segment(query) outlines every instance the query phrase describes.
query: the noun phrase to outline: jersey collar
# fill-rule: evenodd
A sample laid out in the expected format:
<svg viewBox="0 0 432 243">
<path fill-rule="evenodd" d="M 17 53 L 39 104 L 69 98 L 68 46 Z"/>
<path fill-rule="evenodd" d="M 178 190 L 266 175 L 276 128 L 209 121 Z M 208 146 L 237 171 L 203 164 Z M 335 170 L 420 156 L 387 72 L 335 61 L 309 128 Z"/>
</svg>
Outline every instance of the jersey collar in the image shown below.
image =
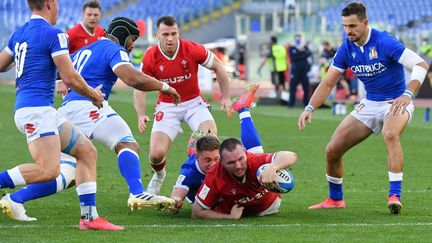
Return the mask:
<svg viewBox="0 0 432 243">
<path fill-rule="evenodd" d="M 369 26 L 368 29 L 368 34 L 367 38 L 365 42 L 362 46 L 360 46 L 356 43 L 353 43 L 360 48 L 363 53 L 364 50 L 363 49 L 366 44 L 368 43 L 371 37 L 371 34 L 372 30 Z"/>
<path fill-rule="evenodd" d="M 199 165 L 197 160 L 195 158 L 195 165 L 197 169 L 201 174 L 205 175 L 205 174 L 201 169 Z"/>
<path fill-rule="evenodd" d="M 96 26 L 95 29 L 94 33 L 92 33 L 87 29 L 83 23 L 84 22 L 80 22 L 80 24 L 84 30 L 88 35 L 93 36 L 96 34 Z"/>
<path fill-rule="evenodd" d="M 36 14 L 30 16 L 32 17 L 29 19 L 41 19 L 47 22 L 48 23 L 49 23 L 45 18 L 39 15 L 34 15 Z"/>
<path fill-rule="evenodd" d="M 162 49 L 161 45 L 160 47 L 160 42 L 158 43 L 158 47 L 163 56 L 167 59 L 170 60 L 170 61 L 175 59 L 179 51 L 180 47 L 180 39 L 178 39 L 177 42 L 177 47 L 176 51 L 173 56 L 174 57 L 170 57 L 166 55 Z"/>
</svg>

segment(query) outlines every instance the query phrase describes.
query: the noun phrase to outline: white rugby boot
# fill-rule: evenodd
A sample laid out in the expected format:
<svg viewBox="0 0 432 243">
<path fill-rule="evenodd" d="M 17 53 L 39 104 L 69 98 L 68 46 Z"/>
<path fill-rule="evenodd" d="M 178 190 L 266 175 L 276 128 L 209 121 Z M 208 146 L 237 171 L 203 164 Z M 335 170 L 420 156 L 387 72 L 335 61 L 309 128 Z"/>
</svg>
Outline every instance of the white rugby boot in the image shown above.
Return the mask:
<svg viewBox="0 0 432 243">
<path fill-rule="evenodd" d="M 170 208 L 175 204 L 175 200 L 164 196 L 160 196 L 151 194 L 147 192 L 143 192 L 145 193 L 138 194 L 136 195 L 130 194 L 128 201 L 128 206 L 132 211 L 135 209 L 150 208 L 154 208 L 158 210 L 165 210 Z"/>
<path fill-rule="evenodd" d="M 3 213 L 9 217 L 14 220 L 23 221 L 36 221 L 37 219 L 26 215 L 26 211 L 23 205 L 24 204 L 14 202 L 10 197 L 10 195 L 8 192 L 0 201 L 0 208 L 2 209 Z"/>
</svg>

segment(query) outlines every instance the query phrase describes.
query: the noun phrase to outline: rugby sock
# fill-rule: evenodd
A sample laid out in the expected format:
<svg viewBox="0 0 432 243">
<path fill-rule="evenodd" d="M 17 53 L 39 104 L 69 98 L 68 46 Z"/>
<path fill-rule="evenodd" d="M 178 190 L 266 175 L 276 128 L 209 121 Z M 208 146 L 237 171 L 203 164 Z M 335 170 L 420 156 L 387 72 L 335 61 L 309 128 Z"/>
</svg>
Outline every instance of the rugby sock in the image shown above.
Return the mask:
<svg viewBox="0 0 432 243">
<path fill-rule="evenodd" d="M 401 196 L 401 192 L 403 176 L 403 172 L 397 173 L 395 173 L 388 171 L 390 187 L 389 190 L 389 197 L 396 194 L 399 199 Z"/>
<path fill-rule="evenodd" d="M 263 153 L 263 149 L 262 146 L 258 132 L 255 127 L 248 107 L 244 107 L 239 110 L 239 115 L 241 130 L 241 139 L 243 144 L 248 151 L 255 153 Z"/>
<path fill-rule="evenodd" d="M 12 180 L 7 171 L 4 171 L 0 173 L 0 188 L 14 188 L 15 186 Z"/>
<path fill-rule="evenodd" d="M 81 184 L 77 186 L 76 190 L 79 197 L 81 213 L 81 219 L 83 219 L 87 221 L 91 221 L 99 217 L 96 207 L 96 182 L 87 182 Z"/>
<path fill-rule="evenodd" d="M 16 186 L 26 185 L 25 179 L 23 177 L 20 171 L 19 170 L 18 166 L 17 166 L 13 168 L 4 172 L 0 173 L 0 188 L 4 188 L 8 187 L 9 188 L 13 188 Z"/>
<path fill-rule="evenodd" d="M 150 158 L 150 162 L 153 169 L 156 173 L 163 171 L 165 167 L 166 163 L 166 158 L 164 158 L 161 162 L 157 163 L 158 164 L 154 163 Z"/>
<path fill-rule="evenodd" d="M 122 175 L 125 179 L 128 185 L 130 192 L 134 195 L 136 195 L 144 192 L 144 188 L 142 184 L 141 177 L 140 162 L 138 154 L 134 151 L 128 148 L 126 148 L 119 151 L 118 156 L 118 164 L 120 171 Z"/>
<path fill-rule="evenodd" d="M 25 203 L 25 202 L 39 198 L 45 197 L 56 193 L 57 191 L 57 183 L 56 179 L 51 181 L 42 183 L 32 184 L 17 191 L 11 194 L 10 197 L 12 200 L 18 203 Z"/>
<path fill-rule="evenodd" d="M 327 179 L 329 183 L 329 197 L 334 200 L 343 200 L 343 195 L 342 184 L 343 178 L 340 178 L 332 177 L 326 174 Z"/>
</svg>

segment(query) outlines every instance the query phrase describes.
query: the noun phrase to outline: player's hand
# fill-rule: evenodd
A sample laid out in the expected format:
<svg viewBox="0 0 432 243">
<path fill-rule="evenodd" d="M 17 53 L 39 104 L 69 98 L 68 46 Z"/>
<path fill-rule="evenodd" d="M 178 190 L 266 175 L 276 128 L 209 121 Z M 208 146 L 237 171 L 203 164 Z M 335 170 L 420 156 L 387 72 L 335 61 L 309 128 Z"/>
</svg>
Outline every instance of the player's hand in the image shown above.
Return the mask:
<svg viewBox="0 0 432 243">
<path fill-rule="evenodd" d="M 180 95 L 178 93 L 175 88 L 170 87 L 166 92 L 161 92 L 167 94 L 173 97 L 173 101 L 176 105 L 180 103 L 181 99 Z"/>
<path fill-rule="evenodd" d="M 265 168 L 265 169 L 261 174 L 259 178 L 259 182 L 266 188 L 270 190 L 273 190 L 278 188 L 277 180 L 276 169 L 272 166 L 270 165 Z"/>
<path fill-rule="evenodd" d="M 144 133 L 146 130 L 146 122 L 150 122 L 151 121 L 150 119 L 147 115 L 143 115 L 145 116 L 138 117 L 138 130 L 139 128 L 140 133 Z"/>
<path fill-rule="evenodd" d="M 237 205 L 236 203 L 232 208 L 230 213 L 231 219 L 236 220 L 240 219 L 242 215 L 244 208 L 245 207 L 239 207 L 238 203 Z"/>
<path fill-rule="evenodd" d="M 224 96 L 221 100 L 221 105 L 220 110 L 223 111 L 221 110 L 226 110 L 228 117 L 231 118 L 234 110 L 233 110 L 232 106 L 232 102 L 230 97 L 225 97 L 224 99 Z"/>
<path fill-rule="evenodd" d="M 183 202 L 184 202 L 181 198 L 177 197 L 173 198 L 175 200 L 175 204 L 171 206 L 168 210 L 170 213 L 177 214 L 182 207 L 183 206 Z"/>
<path fill-rule="evenodd" d="M 94 93 L 91 98 L 92 104 L 99 108 L 102 108 L 103 106 L 103 105 L 105 94 L 101 92 L 102 85 L 100 85 L 95 88 L 94 89 Z"/>
<path fill-rule="evenodd" d="M 306 111 L 303 111 L 298 120 L 298 129 L 301 131 L 303 131 L 306 125 L 306 121 L 308 121 L 308 123 L 311 123 L 312 121 L 312 112 L 308 110 L 304 110 Z"/>
<path fill-rule="evenodd" d="M 390 104 L 391 104 L 390 113 L 390 114 L 395 115 L 402 114 L 402 116 L 405 112 L 405 108 L 411 103 L 411 99 L 407 95 L 403 95 L 399 97 L 392 101 L 387 102 Z"/>
<path fill-rule="evenodd" d="M 68 88 L 64 83 L 62 80 L 57 80 L 56 83 L 56 90 L 58 95 L 65 96 L 68 94 Z"/>
</svg>

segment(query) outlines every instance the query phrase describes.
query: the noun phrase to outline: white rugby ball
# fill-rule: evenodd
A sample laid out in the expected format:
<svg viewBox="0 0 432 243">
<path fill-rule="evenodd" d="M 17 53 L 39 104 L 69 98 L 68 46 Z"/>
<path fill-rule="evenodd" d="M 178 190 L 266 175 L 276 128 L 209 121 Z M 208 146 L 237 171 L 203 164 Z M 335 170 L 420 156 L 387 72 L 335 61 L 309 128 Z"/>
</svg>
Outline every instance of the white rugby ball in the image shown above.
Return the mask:
<svg viewBox="0 0 432 243">
<path fill-rule="evenodd" d="M 280 193 L 287 193 L 291 191 L 294 187 L 294 178 L 291 172 L 287 169 L 283 169 L 276 171 L 277 177 L 277 182 L 279 186 L 278 188 L 274 189 L 271 190 L 267 188 L 269 190 L 273 192 Z M 258 181 L 261 174 L 265 169 L 267 165 L 268 164 L 264 164 L 259 167 L 256 173 L 258 179 Z"/>
</svg>

